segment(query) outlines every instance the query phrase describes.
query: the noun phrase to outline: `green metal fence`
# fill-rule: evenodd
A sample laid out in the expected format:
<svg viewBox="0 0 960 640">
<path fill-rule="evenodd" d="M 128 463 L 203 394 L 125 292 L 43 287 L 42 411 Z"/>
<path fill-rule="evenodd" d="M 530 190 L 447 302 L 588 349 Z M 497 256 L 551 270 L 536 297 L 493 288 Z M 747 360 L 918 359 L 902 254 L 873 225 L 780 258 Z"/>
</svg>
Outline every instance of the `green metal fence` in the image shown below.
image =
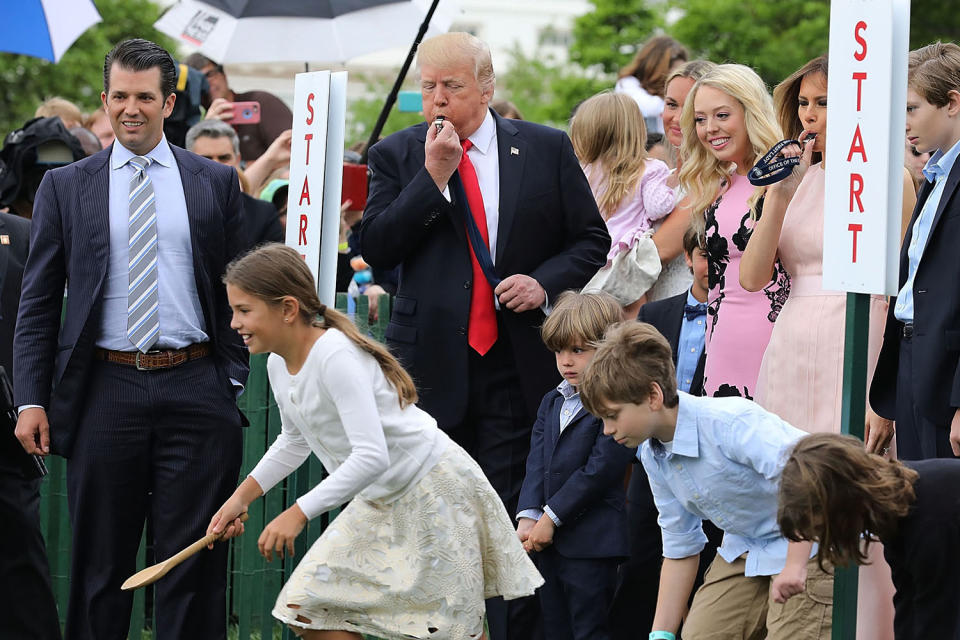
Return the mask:
<svg viewBox="0 0 960 640">
<path fill-rule="evenodd" d="M 251 506 L 246 534 L 230 542 L 228 586 L 228 616 L 231 640 L 272 639 L 293 640 L 295 636 L 272 618 L 271 611 L 276 597 L 286 577 L 336 513 L 327 514 L 309 524 L 303 535 L 298 538 L 294 558 L 268 563 L 258 553 L 257 538 L 263 527 L 323 478 L 323 469 L 316 457 L 312 457 L 283 483 Z M 61 457 L 47 460 L 49 473 L 41 488 L 41 523 L 47 547 L 54 594 L 60 612 L 61 624 L 65 621 L 69 589 L 70 529 L 67 507 L 65 462 Z M 241 479 L 253 468 L 280 431 L 280 415 L 269 387 L 265 355 L 253 355 L 250 361 L 250 373 L 245 390 L 239 400 L 239 405 L 251 424 L 245 431 Z M 144 640 L 151 637 L 153 588 L 148 587 L 135 592 L 129 640 Z M 386 295 L 379 298 L 377 322 L 369 324 L 367 298 L 360 295 L 354 320 L 358 328 L 382 342 L 390 311 L 390 301 Z M 150 551 L 145 533 L 138 555 L 137 570 L 147 566 Z M 336 308 L 345 312 L 347 305 L 346 294 L 339 293 Z"/>
</svg>

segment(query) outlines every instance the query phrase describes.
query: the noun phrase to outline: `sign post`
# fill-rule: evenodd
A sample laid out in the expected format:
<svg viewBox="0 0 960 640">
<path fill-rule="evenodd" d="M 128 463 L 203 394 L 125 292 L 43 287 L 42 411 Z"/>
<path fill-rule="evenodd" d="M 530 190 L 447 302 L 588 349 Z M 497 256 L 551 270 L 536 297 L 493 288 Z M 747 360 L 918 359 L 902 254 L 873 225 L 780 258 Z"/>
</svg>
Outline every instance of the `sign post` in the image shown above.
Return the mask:
<svg viewBox="0 0 960 640">
<path fill-rule="evenodd" d="M 893 295 L 897 294 L 903 175 L 903 148 L 905 132 L 906 76 L 909 28 L 909 0 L 831 0 L 827 135 L 824 221 L 823 288 L 847 291 L 841 421 L 842 432 L 864 438 L 867 356 L 870 294 Z M 854 567 L 835 570 L 833 639 L 855 640 L 856 632 L 858 570 Z"/>
<path fill-rule="evenodd" d="M 346 72 L 319 71 L 296 74 L 286 232 L 285 243 L 298 251 L 310 269 L 316 281 L 321 302 L 329 306 L 334 306 L 339 227 L 346 103 Z"/>
</svg>

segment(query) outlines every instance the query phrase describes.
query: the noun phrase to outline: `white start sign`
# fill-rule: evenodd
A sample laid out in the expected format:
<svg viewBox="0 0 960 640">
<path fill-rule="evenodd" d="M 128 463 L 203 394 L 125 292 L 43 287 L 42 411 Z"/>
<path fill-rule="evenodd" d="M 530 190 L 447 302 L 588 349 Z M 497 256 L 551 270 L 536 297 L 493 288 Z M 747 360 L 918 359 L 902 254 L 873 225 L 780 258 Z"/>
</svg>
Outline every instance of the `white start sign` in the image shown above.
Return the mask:
<svg viewBox="0 0 960 640">
<path fill-rule="evenodd" d="M 830 290 L 895 295 L 897 290 L 904 161 L 906 84 L 909 26 L 909 0 L 833 0 L 831 4 L 829 58 L 827 138 L 825 169 L 823 288 Z"/>
</svg>

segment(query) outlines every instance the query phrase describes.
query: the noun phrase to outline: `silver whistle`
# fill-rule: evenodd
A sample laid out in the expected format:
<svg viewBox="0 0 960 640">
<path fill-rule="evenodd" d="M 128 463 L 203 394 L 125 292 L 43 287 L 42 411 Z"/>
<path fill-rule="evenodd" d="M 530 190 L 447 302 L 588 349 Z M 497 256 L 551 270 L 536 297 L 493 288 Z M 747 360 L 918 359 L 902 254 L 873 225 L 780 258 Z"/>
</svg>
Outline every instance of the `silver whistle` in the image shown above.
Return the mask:
<svg viewBox="0 0 960 640">
<path fill-rule="evenodd" d="M 433 123 L 438 134 L 443 128 L 443 123 L 445 119 L 445 116 L 441 115 L 437 116 Z"/>
</svg>

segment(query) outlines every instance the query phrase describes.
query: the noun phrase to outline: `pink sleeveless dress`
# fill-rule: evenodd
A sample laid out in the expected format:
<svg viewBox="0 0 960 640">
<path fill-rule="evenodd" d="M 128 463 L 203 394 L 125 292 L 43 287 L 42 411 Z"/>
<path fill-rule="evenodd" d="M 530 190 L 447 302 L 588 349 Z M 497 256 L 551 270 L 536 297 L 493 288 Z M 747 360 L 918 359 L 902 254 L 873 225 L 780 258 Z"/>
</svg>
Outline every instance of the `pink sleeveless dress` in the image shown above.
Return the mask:
<svg viewBox="0 0 960 640">
<path fill-rule="evenodd" d="M 824 290 L 822 284 L 824 201 L 824 170 L 818 163 L 808 170 L 786 212 L 778 246 L 779 260 L 789 275 L 791 284 L 789 295 L 779 315 L 763 357 L 757 384 L 756 402 L 798 428 L 810 432 L 840 432 L 846 292 Z M 860 568 L 857 638 L 861 640 L 893 640 L 893 587 L 888 566 L 883 559 L 881 545 L 873 544 L 870 553 L 871 565 Z M 867 381 L 871 380 L 881 344 L 887 304 L 883 296 L 871 296 Z"/>
<path fill-rule="evenodd" d="M 705 350 L 704 388 L 707 396 L 739 396 L 753 399 L 762 358 L 781 308 L 789 292 L 789 278 L 779 265 L 773 280 L 764 290 L 749 293 L 739 284 L 739 263 L 753 227 L 747 202 L 755 189 L 744 176 L 731 173 L 729 187 L 705 213 L 706 232 L 710 287 L 708 303 L 709 316 Z"/>
</svg>

